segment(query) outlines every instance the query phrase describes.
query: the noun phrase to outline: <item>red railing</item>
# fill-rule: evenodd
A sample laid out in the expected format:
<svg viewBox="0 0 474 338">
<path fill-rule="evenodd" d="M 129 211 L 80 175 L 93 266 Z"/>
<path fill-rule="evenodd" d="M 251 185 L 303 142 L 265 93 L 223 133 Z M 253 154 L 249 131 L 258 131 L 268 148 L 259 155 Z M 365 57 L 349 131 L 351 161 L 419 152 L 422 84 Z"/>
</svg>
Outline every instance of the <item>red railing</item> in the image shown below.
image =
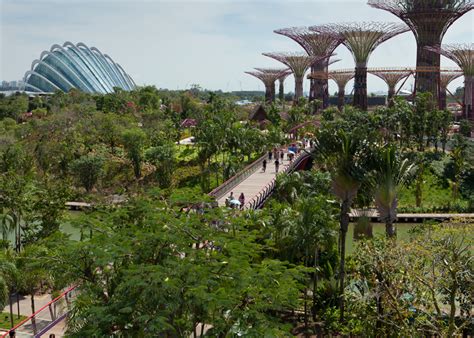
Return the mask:
<svg viewBox="0 0 474 338">
<path fill-rule="evenodd" d="M 60 321 L 66 317 L 70 309 L 70 299 L 75 296 L 75 292 L 76 286 L 72 286 L 55 298 L 40 308 L 27 318 L 23 320 L 5 333 L 3 333 L 1 337 L 40 337 L 56 325 Z M 47 309 L 49 312 L 50 320 L 43 318 L 39 319 L 37 316 Z M 67 305 L 63 308 L 60 303 L 64 299 Z"/>
</svg>

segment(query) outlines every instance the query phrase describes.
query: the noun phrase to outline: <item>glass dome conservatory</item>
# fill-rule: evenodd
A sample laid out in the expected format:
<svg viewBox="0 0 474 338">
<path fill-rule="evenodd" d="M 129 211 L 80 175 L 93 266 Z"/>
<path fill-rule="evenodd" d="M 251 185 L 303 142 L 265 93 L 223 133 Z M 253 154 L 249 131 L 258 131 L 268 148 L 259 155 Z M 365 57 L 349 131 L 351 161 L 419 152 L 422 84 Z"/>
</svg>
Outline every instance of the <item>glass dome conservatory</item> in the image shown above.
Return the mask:
<svg viewBox="0 0 474 338">
<path fill-rule="evenodd" d="M 73 88 L 89 93 L 108 93 L 113 92 L 113 87 L 119 87 L 125 90 L 131 90 L 135 88 L 135 84 L 131 77 L 126 73 L 120 65 L 116 63 L 106 54 L 102 54 L 97 48 L 93 47 L 89 48 L 82 42 L 75 45 L 70 42 L 66 42 L 61 46 L 57 44 L 53 45 L 49 51 L 43 51 L 38 59 L 32 62 L 31 70 L 27 71 L 24 76 L 25 90 L 33 92 L 54 92 L 58 90 L 66 92 Z"/>
</svg>

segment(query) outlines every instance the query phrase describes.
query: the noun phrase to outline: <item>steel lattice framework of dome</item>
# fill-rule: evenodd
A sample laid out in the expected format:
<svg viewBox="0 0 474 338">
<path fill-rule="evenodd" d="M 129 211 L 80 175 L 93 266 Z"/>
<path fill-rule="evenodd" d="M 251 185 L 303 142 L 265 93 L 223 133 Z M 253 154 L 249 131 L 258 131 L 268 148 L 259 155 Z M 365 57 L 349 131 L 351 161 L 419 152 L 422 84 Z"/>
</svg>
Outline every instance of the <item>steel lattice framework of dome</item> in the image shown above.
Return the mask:
<svg viewBox="0 0 474 338">
<path fill-rule="evenodd" d="M 124 90 L 133 90 L 136 86 L 133 80 L 123 69 L 120 65 L 114 62 L 110 56 L 104 54 L 95 47 L 90 48 L 81 42 L 75 45 L 68 41 L 61 46 L 56 44 L 51 47 L 49 51 L 43 51 L 38 59 L 33 61 L 30 70 L 26 72 L 24 78 L 25 86 L 25 90 L 35 92 L 49 92 L 62 91 L 67 92 L 73 88 L 89 93 L 110 93 L 114 91 L 113 87 L 118 87 Z"/>
</svg>

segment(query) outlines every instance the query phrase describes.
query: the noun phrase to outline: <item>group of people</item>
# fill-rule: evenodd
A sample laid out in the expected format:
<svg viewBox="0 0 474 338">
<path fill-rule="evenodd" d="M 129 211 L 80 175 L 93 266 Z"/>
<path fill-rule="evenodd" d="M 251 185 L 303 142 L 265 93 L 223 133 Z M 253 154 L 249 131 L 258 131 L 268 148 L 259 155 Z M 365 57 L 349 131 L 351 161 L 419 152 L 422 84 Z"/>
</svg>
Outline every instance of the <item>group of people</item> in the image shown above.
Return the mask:
<svg viewBox="0 0 474 338">
<path fill-rule="evenodd" d="M 262 172 L 266 171 L 267 164 L 269 162 L 274 158 L 275 172 L 278 173 L 279 171 L 279 167 L 281 162 L 283 162 L 285 153 L 283 149 L 280 149 L 274 148 L 273 151 L 269 151 L 268 154 L 268 162 L 267 161 L 267 159 L 264 159 L 262 163 Z M 292 161 L 295 153 L 292 150 L 291 152 L 289 147 L 289 151 L 287 153 L 287 160 Z"/>
<path fill-rule="evenodd" d="M 242 210 L 244 208 L 245 202 L 245 197 L 243 191 L 240 195 L 238 199 L 235 198 L 233 192 L 231 192 L 229 196 L 226 198 L 225 203 L 226 206 L 231 208 L 234 209 L 238 207 Z"/>
</svg>

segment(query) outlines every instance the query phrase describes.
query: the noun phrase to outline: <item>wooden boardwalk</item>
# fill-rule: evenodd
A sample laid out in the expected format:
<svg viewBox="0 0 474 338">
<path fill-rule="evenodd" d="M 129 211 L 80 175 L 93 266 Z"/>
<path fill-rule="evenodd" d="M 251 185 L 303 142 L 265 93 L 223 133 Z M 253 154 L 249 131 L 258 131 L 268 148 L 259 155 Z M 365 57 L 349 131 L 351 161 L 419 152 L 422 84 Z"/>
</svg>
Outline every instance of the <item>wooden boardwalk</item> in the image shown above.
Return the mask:
<svg viewBox="0 0 474 338">
<path fill-rule="evenodd" d="M 461 218 L 467 218 L 474 219 L 474 213 L 397 213 L 397 218 L 396 222 L 401 223 L 415 223 L 422 222 L 426 220 L 437 220 L 442 221 L 450 219 Z M 352 222 L 363 216 L 367 217 L 373 222 L 377 222 L 379 219 L 379 213 L 375 210 L 370 210 L 365 213 L 361 211 L 353 210 L 349 215 Z"/>
<path fill-rule="evenodd" d="M 245 199 L 245 204 L 246 204 L 259 194 L 262 189 L 276 179 L 276 174 L 275 170 L 274 159 L 270 161 L 267 157 L 267 167 L 265 172 L 262 171 L 262 167 L 258 167 L 251 175 L 231 189 L 234 194 L 235 199 L 238 199 L 241 193 L 244 193 Z M 285 152 L 284 160 L 280 160 L 279 172 L 285 172 L 290 163 Z M 226 194 L 218 199 L 219 206 L 225 206 L 225 202 L 226 198 L 230 195 L 230 191 Z"/>
</svg>

